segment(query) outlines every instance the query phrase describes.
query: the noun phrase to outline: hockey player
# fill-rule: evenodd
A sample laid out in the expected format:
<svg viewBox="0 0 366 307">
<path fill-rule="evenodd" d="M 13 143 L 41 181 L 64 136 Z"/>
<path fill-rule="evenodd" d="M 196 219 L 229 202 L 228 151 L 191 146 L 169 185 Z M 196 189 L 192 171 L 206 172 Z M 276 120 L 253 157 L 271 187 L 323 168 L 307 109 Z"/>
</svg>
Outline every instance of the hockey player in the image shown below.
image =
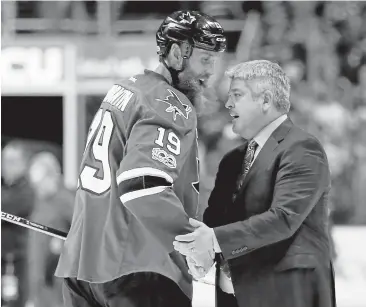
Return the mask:
<svg viewBox="0 0 366 307">
<path fill-rule="evenodd" d="M 185 258 L 173 249 L 174 236 L 191 232 L 192 228 L 188 221 L 189 217 L 196 217 L 198 210 L 198 190 L 199 176 L 197 150 L 197 119 L 195 107 L 209 78 L 214 72 L 214 65 L 219 55 L 226 47 L 226 40 L 221 25 L 211 17 L 195 11 L 178 11 L 166 17 L 156 34 L 160 64 L 155 72 L 147 70 L 142 74 L 133 76 L 114 85 L 106 95 L 91 124 L 80 169 L 72 225 L 59 261 L 55 276 L 64 277 L 64 302 L 66 307 L 101 306 L 146 307 L 191 306 L 192 294 L 192 278 L 189 274 Z"/>
</svg>

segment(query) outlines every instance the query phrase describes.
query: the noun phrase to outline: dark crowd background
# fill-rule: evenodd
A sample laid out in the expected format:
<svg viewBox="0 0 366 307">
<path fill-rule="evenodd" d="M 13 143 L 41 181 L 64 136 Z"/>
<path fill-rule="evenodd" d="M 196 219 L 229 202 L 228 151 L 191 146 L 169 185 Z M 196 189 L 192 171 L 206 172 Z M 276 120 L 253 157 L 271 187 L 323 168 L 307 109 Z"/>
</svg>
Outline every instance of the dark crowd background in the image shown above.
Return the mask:
<svg viewBox="0 0 366 307">
<path fill-rule="evenodd" d="M 209 194 L 213 186 L 218 164 L 225 153 L 242 142 L 231 130 L 230 117 L 224 106 L 228 84 L 222 73 L 230 66 L 244 60 L 267 59 L 279 63 L 291 79 L 291 109 L 290 116 L 295 123 L 317 136 L 324 146 L 330 162 L 332 176 L 331 209 L 330 214 L 332 225 L 366 225 L 366 2 L 332 2 L 314 1 L 308 2 L 220 1 L 46 1 L 2 1 L 2 37 L 33 34 L 78 37 L 95 37 L 107 35 L 117 39 L 127 31 L 124 27 L 129 20 L 129 32 L 136 34 L 148 32 L 153 35 L 146 20 L 161 20 L 172 11 L 180 9 L 196 9 L 215 17 L 227 24 L 228 50 L 220 63 L 211 88 L 204 93 L 207 104 L 199 119 L 200 180 L 201 214 L 205 208 Z M 53 143 L 41 138 L 21 138 L 5 126 L 3 117 L 2 133 L 1 200 L 2 210 L 66 231 L 70 227 L 74 189 L 66 188 L 63 182 L 62 144 Z M 2 306 L 39 306 L 61 306 L 60 284 L 52 277 L 63 242 L 2 221 L 1 243 Z M 91 96 L 86 98 L 86 127 L 90 122 L 103 97 Z M 79 27 L 67 26 L 77 20 Z M 363 276 L 366 283 L 366 265 Z M 357 305 L 342 305 L 349 307 Z"/>
</svg>

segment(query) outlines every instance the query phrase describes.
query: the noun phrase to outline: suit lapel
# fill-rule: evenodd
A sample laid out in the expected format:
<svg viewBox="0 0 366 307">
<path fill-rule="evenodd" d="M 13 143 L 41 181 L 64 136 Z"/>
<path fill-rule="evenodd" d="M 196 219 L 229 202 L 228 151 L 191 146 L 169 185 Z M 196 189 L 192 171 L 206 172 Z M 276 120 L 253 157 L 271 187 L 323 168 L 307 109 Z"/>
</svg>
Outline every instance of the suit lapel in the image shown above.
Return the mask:
<svg viewBox="0 0 366 307">
<path fill-rule="evenodd" d="M 274 151 L 277 147 L 279 143 L 283 140 L 293 125 L 292 121 L 288 117 L 272 134 L 266 142 L 253 163 L 247 175 L 239 192 L 239 195 L 243 191 L 253 174 L 257 173 L 260 168 L 265 168 L 271 162 L 275 155 Z M 247 143 L 245 149 L 245 151 L 247 147 Z"/>
</svg>

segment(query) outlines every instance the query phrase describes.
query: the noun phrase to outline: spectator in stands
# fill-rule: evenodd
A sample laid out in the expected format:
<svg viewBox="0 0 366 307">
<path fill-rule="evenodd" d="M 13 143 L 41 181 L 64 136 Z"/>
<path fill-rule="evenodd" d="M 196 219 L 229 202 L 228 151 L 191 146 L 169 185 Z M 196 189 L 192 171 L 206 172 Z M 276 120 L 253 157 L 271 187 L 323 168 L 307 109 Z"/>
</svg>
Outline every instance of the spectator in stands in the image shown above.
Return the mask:
<svg viewBox="0 0 366 307">
<path fill-rule="evenodd" d="M 28 218 L 32 211 L 34 202 L 34 195 L 32 190 L 26 177 L 26 173 L 28 166 L 29 157 L 23 143 L 17 139 L 8 143 L 4 148 L 2 152 L 2 172 L 1 201 L 2 211 L 21 217 Z M 2 306 L 15 307 L 24 307 L 28 293 L 26 253 L 27 247 L 27 229 L 2 221 L 1 224 L 2 231 L 1 238 L 1 262 L 2 268 L 1 272 L 2 276 L 6 273 L 12 274 L 13 279 L 17 280 L 17 283 L 7 284 L 3 279 L 2 286 Z M 4 291 L 6 287 L 14 287 L 9 291 Z M 12 265 L 14 265 L 14 272 L 12 272 Z M 9 273 L 7 268 L 11 268 Z"/>
<path fill-rule="evenodd" d="M 71 223 L 73 208 L 74 197 L 73 193 L 65 188 L 62 181 L 61 168 L 58 160 L 51 152 L 40 152 L 34 156 L 30 163 L 29 174 L 29 180 L 31 185 L 34 190 L 36 197 L 35 207 L 30 219 L 35 222 L 40 223 L 65 232 L 69 230 Z M 29 286 L 30 292 L 29 299 L 36 307 L 63 306 L 62 293 L 62 281 L 54 277 L 54 273 L 63 244 L 63 240 L 32 231 L 29 234 Z"/>
</svg>

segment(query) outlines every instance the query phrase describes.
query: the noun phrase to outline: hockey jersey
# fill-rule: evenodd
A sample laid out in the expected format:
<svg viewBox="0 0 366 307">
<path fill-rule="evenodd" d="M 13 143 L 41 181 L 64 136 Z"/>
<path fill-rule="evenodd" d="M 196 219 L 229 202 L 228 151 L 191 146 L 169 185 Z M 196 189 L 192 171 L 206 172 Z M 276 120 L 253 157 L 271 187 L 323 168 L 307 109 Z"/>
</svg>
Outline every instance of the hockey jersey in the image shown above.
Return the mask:
<svg viewBox="0 0 366 307">
<path fill-rule="evenodd" d="M 194 109 L 187 97 L 171 86 L 163 76 L 154 72 L 145 70 L 144 74 L 134 76 L 116 84 L 109 90 L 91 124 L 81 164 L 72 224 L 61 255 L 56 272 L 57 277 L 76 277 L 82 280 L 99 283 L 106 282 L 130 273 L 143 271 L 159 273 L 175 281 L 188 296 L 192 298 L 192 280 L 184 257 L 174 250 L 173 243 L 175 236 L 193 231 L 188 221 L 189 217 L 198 217 L 198 188 L 197 117 Z"/>
</svg>

